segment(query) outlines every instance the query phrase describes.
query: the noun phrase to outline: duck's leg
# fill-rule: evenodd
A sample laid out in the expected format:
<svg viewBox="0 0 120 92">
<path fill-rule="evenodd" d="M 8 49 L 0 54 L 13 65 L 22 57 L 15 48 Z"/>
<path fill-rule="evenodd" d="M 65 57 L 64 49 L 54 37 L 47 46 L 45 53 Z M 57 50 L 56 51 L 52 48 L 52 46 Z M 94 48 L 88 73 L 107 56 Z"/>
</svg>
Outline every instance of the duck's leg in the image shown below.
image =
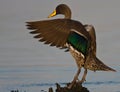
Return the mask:
<svg viewBox="0 0 120 92">
<path fill-rule="evenodd" d="M 84 73 L 82 79 L 78 82 L 82 84 L 85 80 L 86 81 L 87 69 L 85 67 Z"/>
<path fill-rule="evenodd" d="M 81 71 L 81 68 L 78 68 L 78 70 L 75 76 L 74 77 L 73 81 L 71 83 L 68 87 L 70 90 L 75 83 L 77 79 L 78 81 L 78 77 Z"/>
</svg>

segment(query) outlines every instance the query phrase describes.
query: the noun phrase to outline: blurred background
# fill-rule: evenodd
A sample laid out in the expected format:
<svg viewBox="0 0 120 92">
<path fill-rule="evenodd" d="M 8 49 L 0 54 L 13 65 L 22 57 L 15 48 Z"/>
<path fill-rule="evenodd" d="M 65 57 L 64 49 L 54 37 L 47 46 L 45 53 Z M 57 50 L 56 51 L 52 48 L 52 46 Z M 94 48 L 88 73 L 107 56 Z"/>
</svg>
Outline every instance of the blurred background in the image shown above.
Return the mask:
<svg viewBox="0 0 120 92">
<path fill-rule="evenodd" d="M 35 39 L 33 39 L 33 35 L 29 34 L 29 30 L 26 29 L 26 21 L 47 20 L 47 16 L 55 9 L 57 5 L 62 3 L 66 4 L 71 8 L 72 12 L 72 19 L 80 21 L 83 24 L 90 24 L 94 26 L 96 31 L 97 41 L 97 55 L 104 63 L 117 70 L 117 73 L 107 72 L 96 72 L 96 73 L 89 71 L 87 78 L 87 80 L 84 85 L 92 92 L 101 92 L 101 90 L 105 92 L 119 92 L 120 80 L 119 81 L 120 75 L 119 69 L 120 65 L 120 27 L 120 0 L 98 0 L 100 1 L 92 0 L 36 0 L 0 0 L 0 90 L 3 92 L 10 92 L 10 90 L 18 89 L 22 91 L 25 90 L 28 92 L 40 92 L 40 90 L 48 90 L 49 87 L 54 85 L 57 82 L 63 84 L 71 81 L 75 73 L 76 73 L 77 67 L 72 57 L 69 53 L 65 53 L 64 50 L 60 50 L 54 47 L 50 47 L 39 42 Z M 57 16 L 53 18 L 64 17 L 62 16 Z"/>
</svg>

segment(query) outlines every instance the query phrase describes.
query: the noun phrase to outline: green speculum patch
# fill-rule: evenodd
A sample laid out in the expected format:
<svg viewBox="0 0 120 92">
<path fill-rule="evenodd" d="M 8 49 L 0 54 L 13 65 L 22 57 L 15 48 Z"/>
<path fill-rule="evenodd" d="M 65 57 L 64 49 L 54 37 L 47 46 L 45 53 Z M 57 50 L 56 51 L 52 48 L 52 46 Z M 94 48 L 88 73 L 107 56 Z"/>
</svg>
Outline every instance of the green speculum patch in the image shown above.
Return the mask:
<svg viewBox="0 0 120 92">
<path fill-rule="evenodd" d="M 83 54 L 86 55 L 87 51 L 88 44 L 88 40 L 84 38 L 84 37 L 79 34 L 75 33 L 77 32 L 72 32 L 69 36 L 67 41 L 69 45 L 70 43 L 73 47 L 73 48 L 77 50 Z"/>
</svg>

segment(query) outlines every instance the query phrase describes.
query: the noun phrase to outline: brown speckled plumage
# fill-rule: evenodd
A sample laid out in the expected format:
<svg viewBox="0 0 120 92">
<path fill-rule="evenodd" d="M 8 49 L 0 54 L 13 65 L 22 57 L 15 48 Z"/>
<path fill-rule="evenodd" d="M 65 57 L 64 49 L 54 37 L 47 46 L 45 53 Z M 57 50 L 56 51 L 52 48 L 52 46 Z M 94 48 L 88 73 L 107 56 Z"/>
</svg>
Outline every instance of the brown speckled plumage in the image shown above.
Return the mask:
<svg viewBox="0 0 120 92">
<path fill-rule="evenodd" d="M 44 42 L 44 44 L 48 44 L 51 46 L 55 46 L 59 48 L 67 48 L 75 59 L 78 67 L 78 70 L 71 84 L 68 88 L 71 88 L 78 79 L 78 77 L 82 67 L 85 69 L 83 76 L 81 80 L 82 81 L 77 81 L 81 83 L 84 82 L 87 74 L 87 69 L 94 71 L 98 70 L 107 71 L 115 71 L 115 70 L 107 66 L 99 60 L 96 56 L 96 36 L 94 27 L 91 25 L 84 25 L 81 23 L 75 20 L 72 20 L 71 17 L 71 12 L 70 8 L 66 5 L 64 4 L 59 4 L 51 15 L 49 15 L 49 18 L 54 16 L 58 14 L 62 14 L 65 15 L 65 18 L 55 19 L 50 20 L 36 21 L 30 22 L 26 22 L 27 24 L 27 28 L 34 31 L 29 32 L 32 34 L 36 34 L 34 37 L 34 38 L 39 39 L 40 42 Z M 68 43 L 68 37 L 70 37 L 69 42 L 70 40 L 71 43 Z M 82 45 L 85 46 L 87 45 L 86 49 L 84 46 L 82 49 Z M 82 51 L 79 51 L 75 48 L 80 48 L 78 49 Z M 75 35 L 70 35 L 74 33 Z M 79 38 L 80 44 L 78 41 Z M 84 43 L 84 41 L 86 42 L 88 43 Z M 72 43 L 74 43 L 74 47 Z M 70 36 L 74 36 L 72 37 Z M 83 53 L 84 52 L 86 53 Z"/>
</svg>

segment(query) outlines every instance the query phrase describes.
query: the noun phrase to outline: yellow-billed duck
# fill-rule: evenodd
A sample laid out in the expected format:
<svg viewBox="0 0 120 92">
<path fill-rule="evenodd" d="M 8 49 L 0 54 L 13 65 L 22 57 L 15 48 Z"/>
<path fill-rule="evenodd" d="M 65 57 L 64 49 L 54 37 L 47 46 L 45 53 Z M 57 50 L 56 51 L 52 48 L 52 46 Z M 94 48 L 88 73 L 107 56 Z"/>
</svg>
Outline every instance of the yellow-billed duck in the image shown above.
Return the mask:
<svg viewBox="0 0 120 92">
<path fill-rule="evenodd" d="M 73 83 L 78 82 L 83 83 L 85 80 L 87 73 L 87 69 L 94 71 L 98 70 L 107 71 L 115 71 L 115 70 L 107 66 L 99 60 L 96 56 L 96 39 L 95 30 L 93 26 L 91 25 L 83 25 L 81 22 L 74 20 L 71 19 L 71 12 L 70 8 L 66 5 L 65 4 L 61 4 L 56 7 L 56 9 L 47 17 L 49 18 L 55 16 L 59 14 L 61 14 L 65 16 L 64 18 L 55 19 L 38 21 L 26 22 L 27 24 L 27 28 L 31 30 L 35 30 L 30 32 L 32 34 L 37 34 L 33 37 L 39 39 L 40 42 L 44 42 L 44 44 L 48 44 L 51 46 L 56 46 L 56 47 L 65 49 L 67 48 L 70 53 L 71 53 L 75 60 L 78 67 L 78 70 L 72 82 L 68 87 L 69 88 L 70 88 L 75 84 Z M 82 67 L 85 69 L 82 79 L 79 82 L 78 77 Z"/>
</svg>

